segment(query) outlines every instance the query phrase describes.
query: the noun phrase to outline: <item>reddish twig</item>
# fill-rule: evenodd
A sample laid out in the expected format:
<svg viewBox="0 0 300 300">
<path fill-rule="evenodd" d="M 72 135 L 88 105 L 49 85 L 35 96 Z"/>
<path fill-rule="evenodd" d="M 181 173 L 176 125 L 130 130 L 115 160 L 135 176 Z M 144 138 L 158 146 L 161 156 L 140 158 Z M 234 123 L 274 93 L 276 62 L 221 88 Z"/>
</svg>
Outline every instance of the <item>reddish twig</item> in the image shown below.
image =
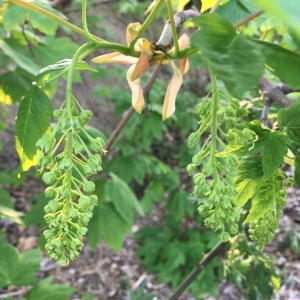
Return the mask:
<svg viewBox="0 0 300 300">
<path fill-rule="evenodd" d="M 234 25 L 235 28 L 237 28 L 244 25 L 245 24 L 250 21 L 264 13 L 264 11 L 263 10 L 259 10 L 259 11 L 253 14 L 241 21 Z"/>
</svg>

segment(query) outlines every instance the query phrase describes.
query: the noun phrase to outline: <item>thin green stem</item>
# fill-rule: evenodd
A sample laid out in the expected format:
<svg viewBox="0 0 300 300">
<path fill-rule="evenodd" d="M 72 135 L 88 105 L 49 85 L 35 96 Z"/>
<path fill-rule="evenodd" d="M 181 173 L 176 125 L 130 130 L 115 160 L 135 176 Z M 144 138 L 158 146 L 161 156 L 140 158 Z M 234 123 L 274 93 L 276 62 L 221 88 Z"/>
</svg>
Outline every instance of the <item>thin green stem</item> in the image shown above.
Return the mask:
<svg viewBox="0 0 300 300">
<path fill-rule="evenodd" d="M 141 27 L 139 31 L 139 33 L 137 37 L 130 43 L 129 47 L 132 51 L 134 48 L 134 46 L 136 42 L 144 32 L 146 29 L 150 24 L 162 6 L 164 4 L 165 0 L 159 0 L 158 2 L 149 15 Z"/>
<path fill-rule="evenodd" d="M 67 67 L 62 71 L 56 75 L 47 80 L 39 82 L 37 82 L 37 85 L 43 85 L 53 81 L 57 79 L 67 72 L 69 70 L 69 66 Z"/>
<path fill-rule="evenodd" d="M 167 2 L 169 18 L 171 26 L 173 38 L 175 50 L 175 55 L 178 55 L 179 49 L 179 45 L 178 38 L 177 34 L 176 27 L 174 19 L 173 10 L 171 0 L 167 0 Z"/>
<path fill-rule="evenodd" d="M 211 130 L 211 142 L 212 144 L 210 153 L 210 157 L 214 162 L 215 158 L 216 147 L 217 133 L 217 112 L 218 108 L 219 96 L 216 79 L 216 76 L 212 69 L 209 66 L 210 78 L 211 76 L 212 90 L 212 110 L 211 115 L 212 113 Z M 213 175 L 215 180 L 218 181 L 219 177 L 215 162 L 211 165 L 213 165 Z"/>
<path fill-rule="evenodd" d="M 89 32 L 87 25 L 86 14 L 86 10 L 87 0 L 82 0 L 82 19 L 84 31 L 86 38 L 91 42 L 96 42 L 96 41 L 91 35 Z"/>
</svg>

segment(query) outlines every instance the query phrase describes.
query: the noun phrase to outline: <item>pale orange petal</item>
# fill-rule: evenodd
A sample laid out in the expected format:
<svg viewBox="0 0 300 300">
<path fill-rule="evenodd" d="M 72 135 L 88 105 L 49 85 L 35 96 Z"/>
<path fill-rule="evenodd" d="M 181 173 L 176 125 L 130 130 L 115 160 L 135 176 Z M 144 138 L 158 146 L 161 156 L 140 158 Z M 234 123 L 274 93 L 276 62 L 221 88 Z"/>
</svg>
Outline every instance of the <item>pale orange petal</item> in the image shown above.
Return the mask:
<svg viewBox="0 0 300 300">
<path fill-rule="evenodd" d="M 129 64 L 135 64 L 138 62 L 138 58 L 133 57 L 129 56 L 126 56 L 120 53 L 116 52 L 115 52 L 113 53 L 112 53 L 100 56 L 93 59 L 92 62 L 99 64 L 108 63 L 112 63 Z"/>
<path fill-rule="evenodd" d="M 130 23 L 127 28 L 126 37 L 127 43 L 128 45 L 138 36 L 139 32 L 140 29 L 142 25 L 139 23 Z"/>
<path fill-rule="evenodd" d="M 175 109 L 175 102 L 177 94 L 182 84 L 182 76 L 181 71 L 177 68 L 172 60 L 170 60 L 170 64 L 174 71 L 174 74 L 168 86 L 166 95 L 164 100 L 162 118 L 163 121 L 169 117 L 174 113 Z"/>
<path fill-rule="evenodd" d="M 188 35 L 187 34 L 183 34 L 179 39 L 178 41 L 179 43 L 179 49 L 182 50 L 187 47 L 190 41 L 190 39 Z"/>
<path fill-rule="evenodd" d="M 135 66 L 131 76 L 131 80 L 133 81 L 139 78 L 145 71 L 148 65 L 148 61 L 147 54 L 146 52 L 142 52 L 138 61 Z"/>
<path fill-rule="evenodd" d="M 189 63 L 188 58 L 185 58 L 181 60 L 180 63 L 180 70 L 183 76 L 189 69 Z"/>
<path fill-rule="evenodd" d="M 141 113 L 142 108 L 145 103 L 144 101 L 143 90 L 141 86 L 139 78 L 133 81 L 132 82 L 131 77 L 135 66 L 131 66 L 128 71 L 126 77 L 129 85 L 132 92 L 132 105 L 134 108 L 138 113 Z"/>
</svg>

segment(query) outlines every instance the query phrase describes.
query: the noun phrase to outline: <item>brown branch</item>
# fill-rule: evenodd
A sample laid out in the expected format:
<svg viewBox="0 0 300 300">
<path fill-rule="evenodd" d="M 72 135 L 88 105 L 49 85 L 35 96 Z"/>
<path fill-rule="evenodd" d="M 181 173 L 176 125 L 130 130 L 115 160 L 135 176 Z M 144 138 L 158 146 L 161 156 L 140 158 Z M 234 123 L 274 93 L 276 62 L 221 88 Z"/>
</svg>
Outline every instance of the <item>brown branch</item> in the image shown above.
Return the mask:
<svg viewBox="0 0 300 300">
<path fill-rule="evenodd" d="M 285 84 L 275 84 L 270 81 L 267 77 L 263 76 L 259 79 L 258 87 L 262 92 L 265 100 L 264 101 L 264 107 L 263 109 L 261 121 L 263 125 L 268 126 L 268 117 L 269 109 L 272 103 L 273 102 L 277 103 L 280 107 L 285 108 L 286 108 L 293 104 L 293 100 L 292 102 L 286 95 L 295 91 Z"/>
<path fill-rule="evenodd" d="M 197 264 L 197 266 L 188 276 L 184 281 L 175 291 L 168 300 L 175 300 L 179 298 L 179 297 L 188 287 L 203 270 L 212 259 L 217 256 L 220 252 L 224 251 L 225 245 L 228 243 L 219 242 L 210 252 L 206 254 L 199 264 Z"/>
</svg>

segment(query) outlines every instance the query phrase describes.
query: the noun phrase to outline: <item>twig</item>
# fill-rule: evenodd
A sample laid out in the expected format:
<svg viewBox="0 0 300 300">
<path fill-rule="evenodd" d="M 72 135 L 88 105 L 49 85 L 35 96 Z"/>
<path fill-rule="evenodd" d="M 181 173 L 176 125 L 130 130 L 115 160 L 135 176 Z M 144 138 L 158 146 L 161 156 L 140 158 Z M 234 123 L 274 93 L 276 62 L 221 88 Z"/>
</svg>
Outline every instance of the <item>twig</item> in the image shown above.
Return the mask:
<svg viewBox="0 0 300 300">
<path fill-rule="evenodd" d="M 281 107 L 286 108 L 293 104 L 293 100 L 292 102 L 288 97 L 284 96 L 294 91 L 289 87 L 287 85 L 283 84 L 278 85 L 271 82 L 267 77 L 263 76 L 259 79 L 258 87 L 260 91 L 261 90 L 263 94 L 265 99 L 270 98 L 272 102 L 278 103 L 277 104 Z"/>
<path fill-rule="evenodd" d="M 211 9 L 209 13 L 214 13 L 221 1 L 222 0 L 218 0 Z"/>
<path fill-rule="evenodd" d="M 264 101 L 264 105 L 262 115 L 261 122 L 264 126 L 268 127 L 268 117 L 269 109 L 272 103 L 272 99 L 268 96 L 266 96 Z"/>
<path fill-rule="evenodd" d="M 253 14 L 241 21 L 234 25 L 235 28 L 237 28 L 243 25 L 257 17 L 264 13 L 264 11 L 262 10 L 261 10 L 257 11 L 257 12 Z"/>
<path fill-rule="evenodd" d="M 184 11 L 178 12 L 174 14 L 174 18 L 175 26 L 178 27 L 182 25 L 186 20 L 188 18 L 193 18 L 200 15 L 200 13 L 196 11 L 192 10 L 188 10 Z M 165 24 L 161 35 L 157 43 L 155 44 L 159 45 L 163 45 L 164 46 L 169 45 L 172 38 L 172 30 L 170 21 L 168 19 Z"/>
<path fill-rule="evenodd" d="M 219 242 L 210 252 L 206 254 L 202 260 L 197 266 L 189 275 L 184 281 L 175 291 L 168 300 L 176 300 L 188 287 L 202 271 L 211 260 L 219 254 L 227 243 Z"/>
</svg>

